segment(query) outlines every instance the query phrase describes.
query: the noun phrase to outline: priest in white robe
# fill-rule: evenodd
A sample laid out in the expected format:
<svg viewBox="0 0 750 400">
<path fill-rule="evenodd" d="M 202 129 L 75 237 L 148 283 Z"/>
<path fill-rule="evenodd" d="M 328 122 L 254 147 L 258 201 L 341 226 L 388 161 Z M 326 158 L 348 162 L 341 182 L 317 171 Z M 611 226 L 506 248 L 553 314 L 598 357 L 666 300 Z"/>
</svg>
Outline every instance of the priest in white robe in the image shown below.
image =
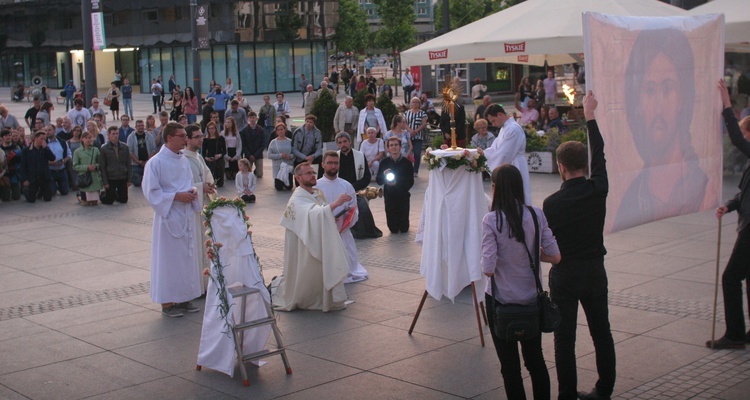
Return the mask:
<svg viewBox="0 0 750 400">
<path fill-rule="evenodd" d="M 350 229 L 358 219 L 358 210 L 356 198 L 356 193 L 353 186 L 347 181 L 338 177 L 340 156 L 336 151 L 329 151 L 324 154 L 323 161 L 321 165 L 325 173 L 317 182 L 316 188 L 322 191 L 326 199 L 336 199 L 342 194 L 347 194 L 353 199 L 333 210 L 339 232 L 348 255 L 349 263 L 349 274 L 343 283 L 351 283 L 358 282 L 368 279 L 368 274 L 365 268 L 358 262 L 357 251 L 355 241 Z"/>
<path fill-rule="evenodd" d="M 280 223 L 286 228 L 284 256 L 284 275 L 273 280 L 271 286 L 273 304 L 276 309 L 284 311 L 303 309 L 321 310 L 325 312 L 344 308 L 347 297 L 343 282 L 349 272 L 349 260 L 334 219 L 333 210 L 353 199 L 350 195 L 342 194 L 334 201 L 327 205 L 322 193 L 313 187 L 317 184 L 316 174 L 311 164 L 304 162 L 295 167 L 295 177 L 299 184 L 292 195 Z"/>
<path fill-rule="evenodd" d="M 206 164 L 203 158 L 198 152 L 202 147 L 203 135 L 198 124 L 192 124 L 185 127 L 187 142 L 187 146 L 183 153 L 188 160 L 191 168 L 193 185 L 198 191 L 198 198 L 200 201 L 201 209 L 211 200 L 209 196 L 216 193 L 214 183 L 214 179 L 210 169 Z M 201 234 L 195 235 L 196 245 L 200 250 L 200 256 L 201 260 L 199 264 L 198 273 L 202 281 L 202 292 L 206 293 L 208 282 L 208 278 L 202 274 L 203 269 L 210 268 L 211 264 L 206 256 L 205 239 L 202 226 L 203 217 L 200 211 L 196 215 L 195 223 L 196 225 L 196 232 Z"/>
<path fill-rule="evenodd" d="M 506 163 L 514 165 L 520 171 L 523 181 L 525 199 L 527 205 L 532 205 L 531 198 L 530 180 L 527 161 L 525 156 L 526 138 L 524 131 L 516 122 L 513 118 L 506 113 L 502 106 L 493 103 L 485 112 L 490 122 L 496 127 L 501 127 L 500 131 L 490 147 L 483 151 L 479 148 L 478 152 L 485 155 L 487 159 L 487 165 L 490 169 L 490 173 L 495 168 Z"/>
<path fill-rule="evenodd" d="M 195 213 L 201 209 L 198 197 L 198 191 L 193 185 L 189 162 L 182 152 L 186 145 L 186 133 L 182 125 L 172 122 L 166 126 L 164 132 L 165 144 L 156 155 L 147 162 L 144 173 L 142 188 L 145 197 L 154 210 L 153 234 L 151 256 L 151 296 L 153 301 L 162 305 L 162 311 L 166 316 L 175 317 L 183 316 L 182 312 L 196 312 L 199 310 L 189 301 L 201 296 L 201 280 L 196 273 L 200 259 L 196 245 L 195 236 L 202 232 L 196 232 Z"/>
</svg>

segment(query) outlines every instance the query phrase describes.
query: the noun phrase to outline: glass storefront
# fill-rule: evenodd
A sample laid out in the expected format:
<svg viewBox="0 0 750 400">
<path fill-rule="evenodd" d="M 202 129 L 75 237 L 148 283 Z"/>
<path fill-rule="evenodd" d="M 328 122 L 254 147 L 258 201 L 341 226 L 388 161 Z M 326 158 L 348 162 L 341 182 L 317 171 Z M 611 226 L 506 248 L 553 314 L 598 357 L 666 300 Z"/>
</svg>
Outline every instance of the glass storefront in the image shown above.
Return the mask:
<svg viewBox="0 0 750 400">
<path fill-rule="evenodd" d="M 212 49 L 201 51 L 201 77 L 202 93 L 207 93 L 209 81 L 214 80 L 223 87 L 227 77 L 231 78 L 235 90 L 240 89 L 247 95 L 259 93 L 292 92 L 299 91 L 300 74 L 304 73 L 313 82 L 320 82 L 325 75 L 327 66 L 325 44 L 321 42 L 308 42 L 306 43 L 283 43 L 214 45 Z M 173 72 L 180 87 L 193 86 L 193 82 L 186 81 L 192 77 L 192 52 L 190 47 L 141 48 L 140 53 L 142 61 L 140 74 L 143 92 L 148 92 L 151 80 L 162 74 L 165 83 Z"/>
</svg>

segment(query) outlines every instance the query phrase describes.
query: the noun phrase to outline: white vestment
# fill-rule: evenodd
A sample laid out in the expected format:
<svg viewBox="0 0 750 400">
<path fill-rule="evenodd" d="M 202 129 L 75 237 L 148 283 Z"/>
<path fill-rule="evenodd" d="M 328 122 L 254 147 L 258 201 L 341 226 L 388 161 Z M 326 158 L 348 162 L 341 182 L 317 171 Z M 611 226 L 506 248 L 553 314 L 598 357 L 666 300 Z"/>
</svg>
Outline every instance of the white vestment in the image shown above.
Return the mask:
<svg viewBox="0 0 750 400">
<path fill-rule="evenodd" d="M 151 297 L 155 303 L 177 303 L 189 301 L 201 296 L 201 281 L 197 272 L 200 262 L 200 248 L 196 246 L 196 236 L 200 236 L 202 232 L 196 232 L 196 213 L 201 209 L 199 199 L 189 204 L 173 200 L 177 193 L 190 191 L 193 186 L 189 162 L 183 154 L 173 152 L 164 145 L 159 152 L 146 163 L 142 184 L 144 196 L 154 210 L 153 233 L 151 255 Z"/>
<path fill-rule="evenodd" d="M 268 317 L 264 301 L 270 302 L 270 297 L 261 276 L 251 240 L 243 217 L 235 207 L 225 206 L 214 210 L 211 222 L 214 240 L 223 245 L 219 250 L 218 254 L 224 267 L 222 271 L 228 289 L 234 286 L 244 286 L 258 289 L 260 293 L 248 295 L 246 299 L 245 322 Z M 220 313 L 219 306 L 218 285 L 211 279 L 208 286 L 197 364 L 233 376 L 237 357 L 234 339 Z M 264 349 L 271 330 L 270 324 L 242 331 L 243 354 L 250 354 Z M 227 289 L 227 298 L 232 310 L 228 317 L 230 323 L 240 323 L 241 303 L 232 297 Z M 217 276 L 216 266 L 212 266 L 211 273 L 213 277 Z"/>
<path fill-rule="evenodd" d="M 276 309 L 287 311 L 297 309 L 315 309 L 325 311 L 340 309 L 345 307 L 346 293 L 343 283 L 349 272 L 349 264 L 347 254 L 337 228 L 331 208 L 327 206 L 320 191 L 316 190 L 311 194 L 301 187 L 297 187 L 292 195 L 280 223 L 286 228 L 284 256 L 284 275 L 272 281 L 272 292 L 273 304 Z"/>
<path fill-rule="evenodd" d="M 517 167 L 521 174 L 523 182 L 525 201 L 528 206 L 532 204 L 531 198 L 530 179 L 528 169 L 528 164 L 525 156 L 526 138 L 522 128 L 516 122 L 513 118 L 508 118 L 490 147 L 484 151 L 490 172 L 500 165 L 508 163 Z"/>
<path fill-rule="evenodd" d="M 198 191 L 201 204 L 201 208 L 211 200 L 203 192 L 203 183 L 214 184 L 214 179 L 210 170 L 207 166 L 203 158 L 196 152 L 185 149 L 183 153 L 189 162 L 192 173 L 192 178 L 193 184 Z M 196 214 L 195 225 L 196 223 L 196 230 L 199 234 L 195 235 L 196 245 L 201 251 L 201 261 L 198 265 L 198 273 L 201 278 L 203 291 L 207 290 L 208 279 L 202 275 L 203 268 L 210 268 L 211 264 L 206 256 L 204 240 L 205 240 L 204 230 L 202 226 L 203 217 L 200 211 Z"/>
<path fill-rule="evenodd" d="M 342 228 L 347 212 L 337 219 L 337 226 L 344 245 L 347 251 L 349 262 L 349 275 L 345 281 L 347 283 L 362 281 L 368 278 L 368 274 L 364 267 L 358 262 L 357 251 L 355 241 L 350 229 L 357 221 L 359 213 L 357 206 L 356 193 L 352 185 L 345 180 L 338 177 L 332 180 L 325 175 L 317 181 L 316 187 L 322 191 L 327 203 L 334 201 L 343 193 L 348 194 L 353 198 L 348 202 L 332 211 L 334 216 L 346 209 L 354 209 L 354 216 L 352 220 L 346 228 L 342 230 Z"/>
</svg>

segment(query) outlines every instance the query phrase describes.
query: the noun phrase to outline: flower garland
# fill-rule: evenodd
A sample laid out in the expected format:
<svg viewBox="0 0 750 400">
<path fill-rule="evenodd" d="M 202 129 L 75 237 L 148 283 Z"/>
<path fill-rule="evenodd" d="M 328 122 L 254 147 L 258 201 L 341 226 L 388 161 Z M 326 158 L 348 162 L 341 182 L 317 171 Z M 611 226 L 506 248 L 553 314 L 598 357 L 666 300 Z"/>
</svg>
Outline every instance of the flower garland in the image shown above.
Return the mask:
<svg viewBox="0 0 750 400">
<path fill-rule="evenodd" d="M 479 173 L 486 170 L 487 168 L 486 162 L 487 160 L 485 156 L 475 152 L 473 155 L 467 155 L 462 152 L 456 154 L 452 156 L 439 156 L 432 154 L 433 148 L 428 148 L 422 158 L 429 170 L 440 167 L 444 162 L 447 169 L 455 170 L 465 165 L 467 171 L 474 173 Z"/>
<path fill-rule="evenodd" d="M 227 283 L 223 273 L 225 266 L 221 262 L 219 250 L 223 247 L 223 244 L 216 241 L 213 235 L 213 230 L 211 224 L 211 220 L 214 210 L 221 207 L 228 206 L 235 207 L 238 213 L 244 220 L 248 229 L 247 233 L 249 237 L 252 233 L 250 229 L 252 225 L 249 221 L 249 217 L 244 212 L 245 203 L 242 199 L 238 198 L 231 200 L 222 196 L 212 201 L 208 204 L 204 206 L 202 213 L 205 218 L 203 224 L 206 229 L 205 233 L 208 238 L 205 242 L 206 252 L 206 256 L 212 263 L 212 273 L 207 268 L 203 272 L 216 285 L 217 295 L 220 302 L 218 306 L 221 319 L 223 319 L 227 328 L 223 333 L 230 335 L 234 338 L 234 329 L 228 318 L 232 305 L 229 301 L 227 294 Z M 262 278 L 262 269 L 257 253 L 255 255 L 260 271 Z"/>
</svg>

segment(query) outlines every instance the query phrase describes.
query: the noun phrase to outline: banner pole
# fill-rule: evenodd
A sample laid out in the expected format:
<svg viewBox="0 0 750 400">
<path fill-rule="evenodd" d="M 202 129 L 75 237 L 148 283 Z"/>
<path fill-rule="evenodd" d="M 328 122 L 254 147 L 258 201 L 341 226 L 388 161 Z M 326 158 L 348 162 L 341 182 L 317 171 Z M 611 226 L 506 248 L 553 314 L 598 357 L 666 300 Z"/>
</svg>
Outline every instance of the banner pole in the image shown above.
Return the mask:
<svg viewBox="0 0 750 400">
<path fill-rule="evenodd" d="M 713 304 L 712 328 L 711 341 L 711 349 L 714 349 L 715 339 L 716 320 L 717 308 L 718 288 L 719 272 L 720 254 L 720 250 L 722 227 L 722 219 L 719 217 L 718 222 L 717 249 L 716 250 L 715 275 L 714 303 Z"/>
</svg>

